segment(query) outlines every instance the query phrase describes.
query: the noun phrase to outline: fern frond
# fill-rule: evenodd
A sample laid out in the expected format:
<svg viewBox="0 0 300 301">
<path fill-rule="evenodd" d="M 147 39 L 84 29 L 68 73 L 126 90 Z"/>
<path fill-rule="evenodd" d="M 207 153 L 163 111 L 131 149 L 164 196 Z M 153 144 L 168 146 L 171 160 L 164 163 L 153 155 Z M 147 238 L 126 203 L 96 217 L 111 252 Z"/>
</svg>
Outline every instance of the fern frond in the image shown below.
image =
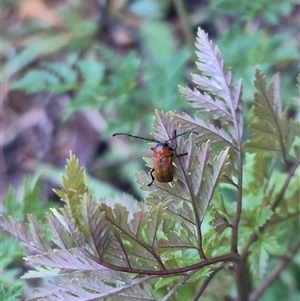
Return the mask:
<svg viewBox="0 0 300 301">
<path fill-rule="evenodd" d="M 243 106 L 241 97 L 242 93 L 242 88 L 241 81 L 232 82 L 231 70 L 224 71 L 224 63 L 219 50 L 208 38 L 204 31 L 199 29 L 196 43 L 198 60 L 197 64 L 200 74 L 192 75 L 193 80 L 197 87 L 193 91 L 188 87 L 180 87 L 180 91 L 184 98 L 188 99 L 191 106 L 197 109 L 195 116 L 193 117 L 186 113 L 178 114 L 173 114 L 173 120 L 185 131 L 191 130 L 199 133 L 195 138 L 195 141 L 201 144 L 209 140 L 212 152 L 215 156 L 226 147 L 230 147 L 229 152 L 230 165 L 226 172 L 226 177 L 228 181 L 236 186 L 234 178 L 237 178 L 238 162 L 238 157 L 241 157 L 241 139 L 243 132 Z"/>
<path fill-rule="evenodd" d="M 184 112 L 180 114 L 174 114 L 173 117 L 174 121 L 181 126 L 184 131 L 188 130 L 197 132 L 199 134 L 195 137 L 199 143 L 204 143 L 208 140 L 210 140 L 213 148 L 217 149 L 223 146 L 225 143 L 233 148 L 237 148 L 236 147 L 232 138 L 226 130 L 226 129 L 217 126 L 213 123 L 207 123 L 200 118 L 196 117 L 192 117 L 188 114 Z"/>
<path fill-rule="evenodd" d="M 38 288 L 29 300 L 32 301 L 41 300 L 46 301 L 59 301 L 103 300 L 103 301 L 108 299 L 114 301 L 120 300 L 153 301 L 157 300 L 153 294 L 150 285 L 146 282 L 153 278 L 153 276 L 145 276 L 137 279 L 133 279 L 125 274 L 116 273 L 112 271 L 108 271 L 97 272 L 95 271 L 88 274 L 82 272 L 72 273 L 68 275 L 64 275 L 59 278 L 56 283 L 50 282 L 46 283 L 43 288 Z"/>
<path fill-rule="evenodd" d="M 209 205 L 213 198 L 216 189 L 224 173 L 224 171 L 228 163 L 228 149 L 227 149 L 223 151 L 218 155 L 214 157 L 212 163 L 212 167 L 207 167 L 205 173 L 205 180 L 202 184 L 200 189 L 198 191 L 199 197 L 199 201 L 198 205 L 199 209 L 199 215 L 202 222 L 203 220 Z"/>
<path fill-rule="evenodd" d="M 0 225 L 3 230 L 17 238 L 25 248 L 28 254 L 41 254 L 50 251 L 51 249 L 48 242 L 45 231 L 41 222 L 37 220 L 33 215 L 28 215 L 29 223 L 27 224 L 13 217 L 8 217 L 0 216 Z"/>
<path fill-rule="evenodd" d="M 18 89 L 23 90 L 29 93 L 42 92 L 40 91 L 47 92 L 51 94 L 58 94 L 73 90 L 77 87 L 78 83 L 78 73 L 71 67 L 67 63 L 57 62 L 48 62 L 50 61 L 42 63 L 38 68 L 28 71 L 22 78 L 15 80 L 12 84 L 12 89 Z"/>
<path fill-rule="evenodd" d="M 76 71 L 71 66 L 66 63 L 61 62 L 49 61 L 45 61 L 40 64 L 41 69 L 47 70 L 53 74 L 57 76 L 57 78 L 61 80 L 65 85 L 73 85 L 78 79 L 78 75 Z"/>
<path fill-rule="evenodd" d="M 173 227 L 173 230 L 166 233 L 166 238 L 161 238 L 159 242 L 160 244 L 160 249 L 164 252 L 162 253 L 170 252 L 174 252 L 174 250 L 187 249 L 197 249 L 197 236 L 195 232 L 196 231 L 191 230 L 191 228 L 187 226 L 185 222 L 181 222 L 180 227 Z M 199 258 L 198 258 L 194 260 L 199 260 Z"/>
<path fill-rule="evenodd" d="M 249 126 L 249 130 L 253 138 L 245 143 L 245 149 L 249 152 L 256 152 L 260 154 L 267 155 L 273 154 L 276 157 L 281 159 L 288 168 L 289 164 L 290 154 L 295 137 L 300 137 L 299 123 L 294 120 L 287 118 L 281 107 L 281 103 L 279 85 L 279 75 L 275 76 L 269 87 L 266 84 L 265 76 L 257 68 L 255 75 L 255 86 L 257 90 L 255 94 L 255 106 L 252 111 L 254 117 L 252 122 Z"/>
<path fill-rule="evenodd" d="M 178 123 L 181 123 L 185 119 L 193 124 L 193 130 L 197 131 L 202 135 L 206 135 L 211 133 L 212 137 L 208 137 L 211 139 L 218 137 L 217 141 L 221 139 L 231 147 L 238 148 L 238 144 L 242 135 L 243 125 L 242 100 L 241 101 L 242 87 L 240 81 L 233 83 L 231 82 L 232 78 L 230 70 L 224 72 L 224 63 L 218 47 L 214 47 L 212 41 L 208 40 L 207 34 L 203 31 L 199 29 L 196 45 L 199 51 L 197 52 L 198 60 L 196 64 L 201 74 L 193 74 L 192 78 L 197 87 L 196 89 L 192 90 L 188 87 L 180 87 L 180 91 L 184 98 L 188 99 L 191 106 L 198 109 L 197 114 L 201 114 L 202 119 L 209 121 L 204 123 L 201 119 L 196 119 L 192 122 L 192 118 L 186 115 L 182 118 L 178 113 L 174 117 L 179 118 Z M 184 126 L 185 130 L 188 126 L 187 124 Z"/>
<path fill-rule="evenodd" d="M 72 248 L 75 246 L 73 237 L 64 216 L 60 214 L 57 210 L 53 209 L 51 209 L 52 213 L 48 213 L 47 216 L 47 220 L 52 236 L 52 240 L 55 244 L 57 246 L 61 249 L 65 249 L 67 250 Z"/>
<path fill-rule="evenodd" d="M 275 236 L 269 236 L 271 235 L 266 233 L 266 234 L 261 235 L 256 242 L 254 242 L 250 248 L 250 253 L 251 251 L 249 258 L 251 264 L 250 265 L 250 270 L 252 271 L 253 275 L 257 275 L 258 279 L 262 279 L 266 272 L 268 265 L 270 253 L 272 254 L 278 250 L 278 246 Z"/>
<path fill-rule="evenodd" d="M 157 232 L 162 222 L 162 217 L 164 212 L 161 204 L 147 211 L 139 211 L 134 214 L 132 219 L 130 221 L 129 218 L 128 211 L 122 206 L 117 204 L 113 209 L 102 203 L 101 208 L 105 213 L 107 220 L 111 223 L 115 230 L 115 237 L 119 242 L 125 253 L 123 257 L 127 258 L 129 266 L 134 268 L 155 270 L 162 269 L 163 264 L 160 258 L 157 239 Z M 140 262 L 141 257 L 144 261 Z M 110 263 L 114 263 L 113 259 Z"/>
<path fill-rule="evenodd" d="M 84 224 L 87 233 L 89 233 L 87 238 L 87 242 L 91 250 L 95 250 L 102 261 L 104 256 L 107 248 L 110 244 L 112 239 L 110 233 L 111 235 L 112 228 L 110 222 L 106 220 L 105 212 L 101 212 L 100 206 L 96 203 L 95 199 L 86 194 L 83 199 L 82 206 L 80 207 L 83 213 L 83 220 L 82 224 Z"/>
<path fill-rule="evenodd" d="M 200 148 L 195 145 L 195 143 L 191 137 L 184 142 L 184 138 L 181 136 L 177 138 L 177 145 L 176 154 L 187 153 L 187 155 L 178 158 L 174 158 L 175 166 L 175 177 L 187 187 L 183 187 L 181 184 L 174 182 L 170 183 L 162 183 L 155 181 L 152 186 L 157 189 L 149 188 L 147 189 L 153 192 L 149 195 L 158 197 L 164 202 L 171 198 L 174 202 L 183 201 L 194 202 L 194 205 L 202 203 L 201 204 L 206 207 L 198 208 L 199 212 L 194 213 L 202 220 L 208 205 L 212 198 L 213 192 L 224 171 L 228 157 L 228 149 L 224 152 L 220 152 L 218 159 L 214 159 L 210 158 L 210 143 L 206 143 Z M 156 111 L 156 115 L 154 128 L 159 131 L 155 136 L 156 139 L 169 139 L 173 134 L 172 132 L 175 127 L 168 114 L 163 114 L 162 112 Z M 203 184 L 206 180 L 208 184 L 204 184 L 205 185 L 209 185 L 212 190 L 208 193 L 208 186 L 204 188 Z M 142 182 L 143 173 L 138 175 L 138 181 Z M 194 139 L 197 140 L 198 135 L 193 135 Z M 207 163 L 211 161 L 211 165 Z M 204 197 L 203 193 L 207 193 Z"/>
<path fill-rule="evenodd" d="M 63 269 L 72 271 L 76 270 L 77 271 L 94 271 L 100 268 L 99 264 L 90 258 L 86 253 L 82 251 L 78 248 L 67 250 L 53 250 L 50 252 L 38 255 L 25 257 L 27 262 L 28 262 L 33 266 L 38 266 L 40 265 L 48 267 L 53 268 Z"/>
<path fill-rule="evenodd" d="M 23 285 L 14 283 L 15 284 L 11 284 L 11 286 L 7 289 L 1 285 L 0 288 L 0 295 L 2 300 L 5 301 L 9 301 L 20 300 L 21 294 L 22 296 Z"/>
<path fill-rule="evenodd" d="M 72 212 L 70 217 L 75 219 L 76 223 L 81 231 L 85 234 L 85 229 L 83 224 L 80 222 L 83 220 L 82 216 L 81 205 L 84 195 L 89 191 L 85 183 L 84 176 L 84 172 L 83 168 L 79 164 L 79 162 L 75 155 L 70 152 L 70 157 L 67 161 L 66 176 L 63 176 L 63 189 L 54 189 L 54 191 L 61 199 L 63 201 L 67 204 L 70 211 Z M 64 212 L 67 214 L 67 211 Z"/>
</svg>

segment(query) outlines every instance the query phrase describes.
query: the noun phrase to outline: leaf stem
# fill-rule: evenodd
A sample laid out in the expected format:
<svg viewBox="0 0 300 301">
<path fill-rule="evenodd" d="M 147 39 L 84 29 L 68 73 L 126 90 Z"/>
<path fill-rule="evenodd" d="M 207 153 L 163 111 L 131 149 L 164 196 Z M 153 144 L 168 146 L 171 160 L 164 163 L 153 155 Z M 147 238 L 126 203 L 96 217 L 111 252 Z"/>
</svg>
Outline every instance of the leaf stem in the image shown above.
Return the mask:
<svg viewBox="0 0 300 301">
<path fill-rule="evenodd" d="M 210 282 L 217 273 L 222 269 L 223 269 L 224 266 L 222 266 L 218 268 L 213 271 L 205 280 L 202 285 L 200 289 L 195 295 L 192 300 L 193 301 L 201 300 L 200 299 L 200 298 L 202 294 Z"/>
<path fill-rule="evenodd" d="M 198 252 L 201 258 L 206 259 L 207 259 L 202 246 L 202 241 L 201 222 L 200 217 L 198 213 L 197 207 L 196 205 L 197 199 L 194 193 L 189 180 L 186 170 L 183 165 L 179 157 L 178 159 L 179 163 L 183 172 L 188 189 L 190 193 L 191 199 L 191 204 L 192 204 L 195 217 L 197 233 L 198 233 Z"/>
<path fill-rule="evenodd" d="M 208 258 L 197 263 L 192 265 L 186 266 L 180 268 L 172 269 L 153 270 L 143 269 L 132 268 L 117 266 L 112 264 L 101 260 L 101 259 L 95 257 L 87 251 L 85 251 L 89 257 L 96 261 L 101 265 L 108 268 L 118 271 L 130 273 L 135 273 L 143 275 L 155 275 L 159 276 L 176 275 L 180 274 L 194 270 L 198 270 L 205 267 L 221 262 L 235 262 L 239 260 L 239 256 L 234 253 L 230 253 L 223 255 L 217 256 L 212 258 Z"/>
<path fill-rule="evenodd" d="M 185 282 L 197 272 L 197 270 L 194 270 L 192 271 L 188 274 L 186 275 L 175 285 L 174 286 L 168 293 L 169 294 L 167 294 L 159 301 L 165 301 L 169 300 L 169 299 Z"/>
<path fill-rule="evenodd" d="M 236 214 L 232 229 L 232 238 L 231 251 L 237 253 L 238 253 L 238 247 L 237 249 L 238 243 L 238 232 L 239 224 L 241 216 L 242 208 L 242 196 L 243 198 L 242 191 L 242 186 L 243 168 L 243 164 L 242 153 L 241 148 L 238 152 L 238 181 L 237 200 L 237 207 Z"/>
<path fill-rule="evenodd" d="M 232 229 L 231 252 L 238 254 L 238 233 L 242 210 L 243 194 L 243 155 L 242 138 L 243 124 L 239 118 L 239 114 L 242 114 L 240 110 L 242 106 L 241 92 L 242 90 L 240 85 L 235 96 L 233 96 L 229 87 L 228 88 L 228 94 L 231 98 L 230 105 L 231 112 L 236 138 L 237 164 L 237 175 L 238 179 L 237 184 L 237 206 L 235 218 Z M 250 287 L 248 271 L 245 263 L 242 257 L 239 255 L 239 260 L 235 262 L 234 266 L 235 282 L 237 288 L 238 298 L 239 301 L 248 301 L 248 297 L 250 292 Z M 237 103 L 236 107 L 234 104 Z M 234 97 L 237 99 L 235 101 Z M 238 105 L 240 103 L 241 107 Z"/>
<path fill-rule="evenodd" d="M 239 224 L 241 216 L 242 208 L 242 204 L 243 194 L 242 190 L 243 184 L 243 159 L 242 136 L 242 126 L 238 124 L 239 119 L 238 118 L 237 114 L 239 114 L 233 105 L 233 99 L 230 103 L 231 105 L 231 109 L 234 126 L 235 131 L 236 135 L 237 153 L 238 158 L 237 159 L 237 170 L 238 181 L 237 184 L 237 207 L 236 214 L 232 229 L 232 233 L 231 250 L 233 252 L 238 253 L 238 232 Z M 240 99 L 241 95 L 239 93 L 239 101 L 243 101 Z M 238 105 L 237 108 L 238 110 Z"/>
<path fill-rule="evenodd" d="M 274 202 L 271 206 L 272 211 L 274 211 L 277 207 L 279 204 L 283 199 L 284 194 L 289 184 L 297 169 L 300 164 L 300 157 L 299 157 L 296 162 L 290 170 L 286 179 L 279 193 L 278 193 L 276 198 Z"/>
</svg>

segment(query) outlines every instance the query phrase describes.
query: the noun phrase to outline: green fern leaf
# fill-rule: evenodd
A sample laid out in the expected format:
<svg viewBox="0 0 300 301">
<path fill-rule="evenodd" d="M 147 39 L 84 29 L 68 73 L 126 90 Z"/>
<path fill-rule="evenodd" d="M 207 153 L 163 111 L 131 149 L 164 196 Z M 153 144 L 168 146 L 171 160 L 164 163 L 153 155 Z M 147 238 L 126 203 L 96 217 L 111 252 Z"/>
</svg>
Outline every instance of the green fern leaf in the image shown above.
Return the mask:
<svg viewBox="0 0 300 301">
<path fill-rule="evenodd" d="M 71 66 L 66 63 L 51 61 L 47 61 L 41 63 L 40 67 L 47 70 L 58 77 L 58 79 L 67 86 L 68 85 L 73 85 L 77 82 L 78 78 L 78 74 L 77 73 Z"/>
<path fill-rule="evenodd" d="M 23 284 L 12 284 L 9 289 L 6 290 L 1 284 L 0 287 L 0 292 L 1 300 L 4 301 L 13 301 L 20 300 L 22 299 L 18 297 L 21 297 L 23 289 Z"/>
<path fill-rule="evenodd" d="M 270 253 L 274 253 L 278 249 L 278 245 L 275 238 L 268 233 L 267 233 L 260 235 L 260 236 L 257 241 L 252 244 L 249 250 L 251 251 L 249 258 L 250 265 L 250 269 L 253 275 L 259 279 L 261 279 L 265 274 L 267 270 L 269 259 L 269 255 Z"/>
<path fill-rule="evenodd" d="M 195 146 L 192 137 L 185 141 L 182 136 L 177 138 L 177 145 L 176 154 L 188 153 L 187 155 L 177 158 L 173 158 L 176 166 L 174 176 L 179 180 L 168 183 L 162 183 L 155 181 L 151 187 L 145 188 L 151 191 L 150 197 L 159 197 L 164 203 L 171 198 L 174 202 L 183 201 L 193 202 L 194 210 L 194 217 L 190 219 L 195 221 L 196 215 L 201 221 L 204 216 L 216 188 L 225 169 L 228 158 L 228 150 L 221 152 L 218 156 L 211 160 L 211 165 L 207 164 L 210 160 L 210 144 L 206 143 L 200 148 Z M 170 120 L 170 116 L 156 110 L 156 115 L 154 127 L 156 130 L 155 138 L 161 141 L 170 139 L 173 135 L 174 125 Z M 143 189 L 149 183 L 149 179 L 145 181 L 146 175 L 143 173 L 138 174 L 138 182 L 144 184 Z M 195 135 L 195 141 L 198 135 Z"/>
<path fill-rule="evenodd" d="M 243 189 L 244 195 L 250 194 L 255 195 L 259 194 L 259 193 L 263 188 L 270 177 L 269 171 L 268 169 L 266 157 L 260 155 L 247 153 L 245 157 L 244 163 L 244 167 L 246 171 L 248 172 L 244 174 L 244 187 Z"/>
<path fill-rule="evenodd" d="M 257 68 L 255 76 L 255 84 L 257 91 L 255 94 L 255 106 L 253 109 L 254 121 L 249 125 L 249 130 L 252 134 L 252 139 L 245 143 L 245 149 L 249 152 L 258 152 L 261 154 L 268 155 L 272 154 L 276 157 L 279 158 L 288 166 L 289 155 L 291 150 L 292 145 L 296 136 L 300 137 L 299 127 L 299 123 L 291 119 L 286 118 L 285 113 L 282 111 L 279 87 L 279 77 L 277 74 L 268 88 L 267 89 L 265 77 Z"/>
<path fill-rule="evenodd" d="M 32 70 L 27 73 L 20 79 L 14 82 L 11 87 L 14 89 L 24 90 L 29 93 L 34 93 L 42 91 L 48 91 L 50 85 L 51 86 L 55 86 L 59 85 L 59 78 L 55 75 L 45 70 Z"/>
<path fill-rule="evenodd" d="M 88 189 L 85 183 L 84 176 L 84 171 L 82 167 L 80 167 L 79 162 L 75 155 L 70 152 L 70 157 L 67 161 L 66 176 L 63 176 L 63 189 L 54 189 L 55 193 L 68 205 L 68 209 L 65 210 L 65 215 L 69 212 L 66 210 L 70 210 L 71 214 L 68 216 L 72 219 L 74 219 L 76 224 L 79 228 L 82 233 L 86 233 L 86 230 L 82 222 L 83 218 L 82 215 L 81 204 L 83 199 L 85 195 L 88 191 Z"/>
<path fill-rule="evenodd" d="M 15 80 L 12 84 L 12 89 L 20 89 L 25 91 L 29 93 L 42 92 L 40 91 L 48 92 L 51 94 L 58 94 L 73 90 L 78 86 L 78 75 L 76 71 L 66 63 L 59 62 L 49 62 L 42 62 L 38 68 L 27 72 L 22 78 Z"/>
</svg>

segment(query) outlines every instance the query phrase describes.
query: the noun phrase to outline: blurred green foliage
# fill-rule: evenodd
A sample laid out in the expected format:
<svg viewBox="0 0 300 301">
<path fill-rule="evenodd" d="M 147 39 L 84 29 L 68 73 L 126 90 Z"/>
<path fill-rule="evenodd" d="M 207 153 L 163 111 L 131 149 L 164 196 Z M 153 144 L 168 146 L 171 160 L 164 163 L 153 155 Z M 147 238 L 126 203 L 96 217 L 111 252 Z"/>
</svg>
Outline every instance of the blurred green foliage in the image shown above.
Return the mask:
<svg viewBox="0 0 300 301">
<path fill-rule="evenodd" d="M 54 94 L 74 92 L 74 99 L 66 113 L 66 117 L 75 111 L 90 107 L 100 110 L 106 118 L 109 134 L 120 128 L 137 132 L 151 127 L 153 108 L 165 110 L 181 110 L 185 108 L 178 91 L 178 85 L 186 82 L 187 63 L 192 60 L 193 49 L 186 46 L 179 48 L 177 39 L 166 17 L 174 3 L 170 1 L 160 4 L 153 0 L 128 2 L 128 11 L 144 19 L 137 31 L 139 38 L 139 49 L 120 54 L 97 38 L 98 32 L 102 30 L 98 19 L 82 16 L 80 9 L 85 8 L 84 4 L 76 3 L 67 6 L 58 13 L 64 25 L 62 30 L 53 30 L 41 27 L 40 23 L 27 22 L 18 33 L 12 28 L 5 32 L 3 39 L 3 55 L 5 55 L 10 43 L 16 39 L 30 37 L 33 42 L 9 55 L 4 64 L 4 78 L 13 78 L 8 89 L 20 89 L 29 93 L 44 91 Z M 263 72 L 273 71 L 279 66 L 290 64 L 290 68 L 283 68 L 283 94 L 287 95 L 286 99 L 295 94 L 296 61 L 298 56 L 291 27 L 283 33 L 274 34 L 270 27 L 280 27 L 281 18 L 291 12 L 298 1 L 277 1 L 274 5 L 272 1 L 226 1 L 215 0 L 208 2 L 204 9 L 206 17 L 193 17 L 190 21 L 190 30 L 195 35 L 193 28 L 201 21 L 215 23 L 221 20 L 227 24 L 213 41 L 219 46 L 224 56 L 227 66 L 232 67 L 234 75 L 243 79 L 245 100 L 251 102 L 253 93 L 252 83 L 255 68 L 259 65 Z M 112 14 L 111 18 L 121 18 L 117 11 L 107 11 Z M 59 61 L 50 57 L 60 52 L 62 55 Z M 191 12 L 190 3 L 186 3 L 187 14 Z M 99 7 L 104 8 L 106 4 L 99 0 Z M 12 4 L 4 1 L 4 6 L 10 8 Z M 35 61 L 39 62 L 32 69 L 30 65 Z"/>
<path fill-rule="evenodd" d="M 19 240 L 15 239 L 2 233 L 0 241 L 0 266 L 1 270 L 0 293 L 1 300 L 6 301 L 18 300 L 17 298 L 21 296 L 27 286 L 26 281 L 19 277 L 24 273 L 23 258 L 25 254 Z M 45 212 L 51 207 L 58 207 L 58 205 L 51 202 L 41 203 L 41 178 L 35 178 L 26 177 L 23 182 L 22 189 L 18 192 L 10 186 L 5 197 L 4 211 L 3 216 L 13 216 L 22 221 L 28 221 L 28 214 L 35 215 L 39 220 L 46 221 Z"/>
<path fill-rule="evenodd" d="M 280 17 L 286 15 L 291 12 L 294 4 L 299 4 L 299 0 L 290 0 L 292 1 L 280 0 L 275 1 L 269 0 L 255 0 L 250 2 L 248 1 L 243 1 L 225 0 L 214 0 L 209 2 L 212 9 L 220 10 L 228 14 L 239 14 L 243 20 L 251 22 L 257 17 L 264 18 L 267 23 L 275 24 L 280 22 Z"/>
</svg>

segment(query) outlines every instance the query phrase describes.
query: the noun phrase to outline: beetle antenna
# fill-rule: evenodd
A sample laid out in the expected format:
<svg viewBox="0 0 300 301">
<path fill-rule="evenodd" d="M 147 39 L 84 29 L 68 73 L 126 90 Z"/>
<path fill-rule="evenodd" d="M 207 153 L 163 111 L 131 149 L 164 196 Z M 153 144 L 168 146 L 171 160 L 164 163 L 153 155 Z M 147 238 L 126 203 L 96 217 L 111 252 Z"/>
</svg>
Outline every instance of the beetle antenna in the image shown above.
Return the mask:
<svg viewBox="0 0 300 301">
<path fill-rule="evenodd" d="M 159 141 L 157 140 L 152 139 L 148 138 L 146 138 L 142 137 L 129 134 L 125 133 L 114 133 L 112 136 L 114 137 L 118 135 L 124 135 L 135 138 L 148 141 L 159 143 Z"/>
<path fill-rule="evenodd" d="M 185 134 L 193 133 L 197 135 L 198 135 L 198 132 L 192 131 L 184 132 L 180 134 L 176 135 L 176 130 L 174 130 L 174 136 L 165 142 L 167 142 L 171 140 L 176 138 Z"/>
</svg>

